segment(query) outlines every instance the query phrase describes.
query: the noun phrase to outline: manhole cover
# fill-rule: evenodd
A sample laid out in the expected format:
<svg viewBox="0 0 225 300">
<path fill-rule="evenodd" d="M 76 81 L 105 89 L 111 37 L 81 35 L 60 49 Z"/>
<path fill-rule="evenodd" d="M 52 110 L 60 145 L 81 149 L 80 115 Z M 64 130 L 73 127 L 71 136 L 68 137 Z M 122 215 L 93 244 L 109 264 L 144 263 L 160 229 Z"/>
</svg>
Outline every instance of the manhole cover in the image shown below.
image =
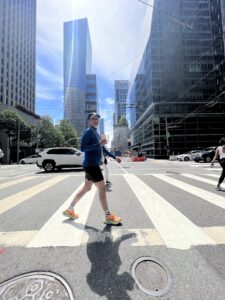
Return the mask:
<svg viewBox="0 0 225 300">
<path fill-rule="evenodd" d="M 73 296 L 72 291 L 67 283 L 63 278 L 56 274 L 48 272 L 31 272 L 24 274 L 20 275 L 6 281 L 0 284 L 0 299 L 4 300 L 13 299 L 21 300 L 24 299 L 29 300 L 27 299 L 37 300 L 41 299 L 64 300 L 74 300 Z"/>
<path fill-rule="evenodd" d="M 170 290 L 172 283 L 172 276 L 170 272 L 166 266 L 161 262 L 151 257 L 141 257 L 134 262 L 132 266 L 132 275 L 139 288 L 147 294 L 153 296 L 161 296 L 166 294 Z"/>
</svg>

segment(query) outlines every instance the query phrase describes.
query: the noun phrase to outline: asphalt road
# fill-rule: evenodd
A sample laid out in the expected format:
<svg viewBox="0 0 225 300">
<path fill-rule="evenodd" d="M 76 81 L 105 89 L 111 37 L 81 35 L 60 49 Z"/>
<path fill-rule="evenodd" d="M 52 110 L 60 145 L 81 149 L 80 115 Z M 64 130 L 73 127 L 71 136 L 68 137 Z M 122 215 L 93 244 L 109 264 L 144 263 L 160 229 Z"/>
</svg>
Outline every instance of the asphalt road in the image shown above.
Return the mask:
<svg viewBox="0 0 225 300">
<path fill-rule="evenodd" d="M 10 299 L 19 294 L 20 285 L 13 288 L 4 288 L 4 282 L 21 274 L 34 271 L 49 272 L 55 273 L 65 279 L 71 289 L 75 299 L 135 299 L 155 299 L 155 297 L 147 295 L 140 289 L 132 276 L 132 266 L 136 259 L 147 256 L 160 261 L 168 268 L 172 277 L 172 285 L 169 291 L 159 299 L 176 300 L 225 300 L 225 214 L 225 192 L 215 191 L 214 187 L 220 174 L 220 167 L 216 164 L 213 169 L 205 163 L 148 160 L 144 162 L 129 162 L 127 158 L 120 164 L 110 161 L 109 166 L 110 181 L 114 184 L 107 192 L 110 209 L 123 218 L 122 226 L 107 226 L 103 223 L 104 215 L 99 204 L 97 192 L 94 187 L 77 206 L 77 212 L 81 215 L 77 221 L 68 220 L 62 215 L 62 211 L 70 202 L 73 195 L 82 183 L 84 175 L 82 169 L 61 171 L 47 174 L 33 165 L 20 165 L 0 166 L 0 283 L 0 300 L 6 292 L 10 294 Z M 165 275 L 157 268 L 153 266 L 151 275 L 146 263 L 136 274 L 145 287 L 162 290 L 166 282 Z M 53 288 L 46 299 L 65 299 L 57 294 L 53 295 Z M 35 294 L 35 288 L 30 291 L 24 291 L 28 300 L 31 294 Z"/>
</svg>

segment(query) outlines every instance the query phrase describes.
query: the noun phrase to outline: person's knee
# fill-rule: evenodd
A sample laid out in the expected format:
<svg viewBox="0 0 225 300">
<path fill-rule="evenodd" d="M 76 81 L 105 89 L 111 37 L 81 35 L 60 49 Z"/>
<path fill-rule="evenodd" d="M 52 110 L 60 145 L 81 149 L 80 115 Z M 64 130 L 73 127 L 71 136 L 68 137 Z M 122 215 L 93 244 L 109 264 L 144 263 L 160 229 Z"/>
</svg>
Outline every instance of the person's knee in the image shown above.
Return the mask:
<svg viewBox="0 0 225 300">
<path fill-rule="evenodd" d="M 85 189 L 86 192 L 90 191 L 92 187 L 93 186 L 86 186 Z"/>
</svg>

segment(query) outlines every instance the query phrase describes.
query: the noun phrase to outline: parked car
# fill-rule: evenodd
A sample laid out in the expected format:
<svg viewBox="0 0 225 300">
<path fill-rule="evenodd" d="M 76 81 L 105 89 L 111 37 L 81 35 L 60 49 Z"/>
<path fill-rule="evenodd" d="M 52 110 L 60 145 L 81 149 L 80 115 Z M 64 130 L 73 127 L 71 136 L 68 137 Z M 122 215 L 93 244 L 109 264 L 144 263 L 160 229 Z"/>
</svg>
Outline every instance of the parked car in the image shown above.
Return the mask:
<svg viewBox="0 0 225 300">
<path fill-rule="evenodd" d="M 215 146 L 211 146 L 213 147 L 208 147 L 199 152 L 195 153 L 193 156 L 193 160 L 196 162 L 204 161 L 205 162 L 211 162 L 215 154 L 215 151 L 217 147 Z"/>
<path fill-rule="evenodd" d="M 199 150 L 193 150 L 188 152 L 187 152 L 183 154 L 177 155 L 176 158 L 177 160 L 184 161 L 188 161 L 193 159 L 193 155 L 197 152 L 199 152 Z"/>
<path fill-rule="evenodd" d="M 38 156 L 38 154 L 33 154 L 35 155 L 31 155 L 20 160 L 19 163 L 22 164 L 35 164 L 37 160 Z"/>
<path fill-rule="evenodd" d="M 188 161 L 192 159 L 192 154 L 189 152 L 185 152 L 187 153 L 181 154 L 176 156 L 176 159 L 180 161 Z"/>
<path fill-rule="evenodd" d="M 54 170 L 55 168 L 60 170 L 62 168 L 66 168 L 81 167 L 83 162 L 84 156 L 84 154 L 79 150 L 75 148 L 65 147 L 58 147 L 56 148 L 50 148 L 43 151 L 39 153 L 39 156 L 37 160 L 37 165 L 39 168 L 43 168 L 46 172 L 50 172 Z"/>
</svg>

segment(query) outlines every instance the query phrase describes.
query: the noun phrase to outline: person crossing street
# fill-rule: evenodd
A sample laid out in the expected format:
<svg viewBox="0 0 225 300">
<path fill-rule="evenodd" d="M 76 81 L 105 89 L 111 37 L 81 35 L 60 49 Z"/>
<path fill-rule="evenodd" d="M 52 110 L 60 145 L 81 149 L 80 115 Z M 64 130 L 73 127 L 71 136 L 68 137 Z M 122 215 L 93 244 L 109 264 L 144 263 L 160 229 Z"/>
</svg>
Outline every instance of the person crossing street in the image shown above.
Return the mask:
<svg viewBox="0 0 225 300">
<path fill-rule="evenodd" d="M 102 161 L 102 148 L 107 142 L 106 138 L 101 138 L 97 131 L 99 123 L 100 115 L 94 112 L 89 114 L 87 119 L 89 127 L 85 130 L 81 140 L 81 151 L 85 153 L 84 157 L 83 166 L 85 173 L 85 180 L 84 184 L 76 194 L 73 200 L 68 208 L 62 213 L 67 217 L 74 219 L 78 219 L 79 215 L 75 211 L 75 207 L 77 203 L 87 192 L 91 190 L 93 183 L 97 188 L 99 193 L 99 197 L 102 208 L 105 213 L 105 219 L 104 223 L 114 225 L 118 225 L 122 219 L 118 216 L 110 212 L 107 199 L 106 193 L 106 189 L 104 180 L 103 175 L 101 171 L 100 165 Z"/>
</svg>

